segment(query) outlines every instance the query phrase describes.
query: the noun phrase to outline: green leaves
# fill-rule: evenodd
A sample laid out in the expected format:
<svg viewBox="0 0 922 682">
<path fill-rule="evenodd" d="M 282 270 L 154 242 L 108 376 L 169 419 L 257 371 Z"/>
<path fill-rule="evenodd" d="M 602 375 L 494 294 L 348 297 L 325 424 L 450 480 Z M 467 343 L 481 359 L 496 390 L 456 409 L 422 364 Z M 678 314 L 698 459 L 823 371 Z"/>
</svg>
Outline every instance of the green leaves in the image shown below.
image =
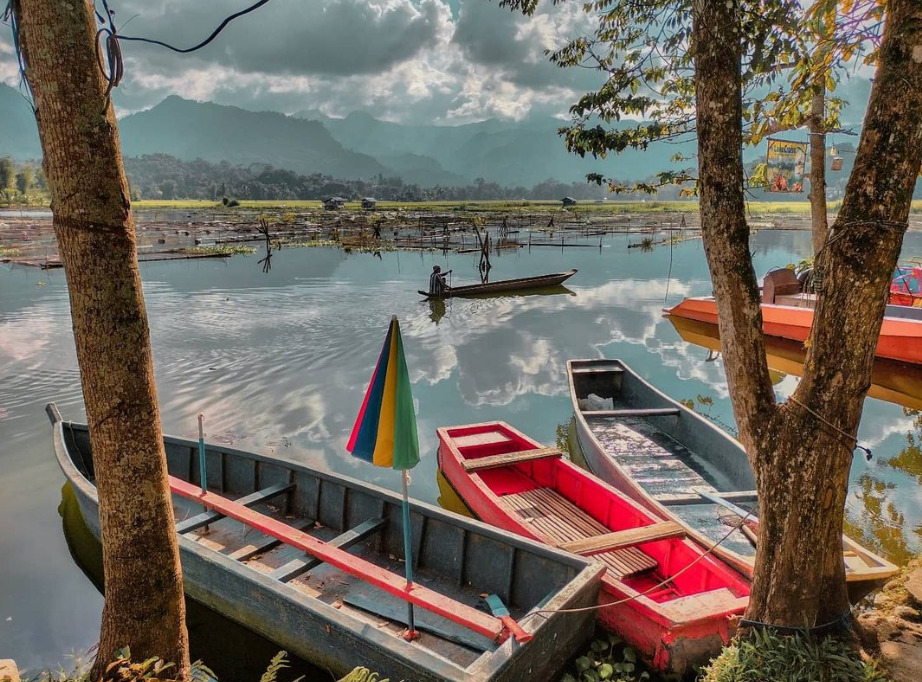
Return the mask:
<svg viewBox="0 0 922 682">
<path fill-rule="evenodd" d="M 599 682 L 608 680 L 612 682 L 637 682 L 648 679 L 649 675 L 646 671 L 638 672 L 638 668 L 636 652 L 630 646 L 625 646 L 622 640 L 616 635 L 609 633 L 606 637 L 593 640 L 590 644 L 587 651 L 572 662 L 572 669 L 562 676 L 560 682 Z"/>
</svg>

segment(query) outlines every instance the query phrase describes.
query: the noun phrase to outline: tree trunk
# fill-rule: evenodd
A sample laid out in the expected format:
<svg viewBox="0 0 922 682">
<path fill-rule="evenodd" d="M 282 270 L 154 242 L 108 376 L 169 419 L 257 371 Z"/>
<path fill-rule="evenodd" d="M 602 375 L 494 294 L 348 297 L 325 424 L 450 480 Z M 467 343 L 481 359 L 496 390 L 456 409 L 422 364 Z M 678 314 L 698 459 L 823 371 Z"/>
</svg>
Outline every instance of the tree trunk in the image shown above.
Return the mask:
<svg viewBox="0 0 922 682">
<path fill-rule="evenodd" d="M 697 0 L 694 9 L 694 39 L 698 117 L 702 232 L 717 301 L 726 370 L 740 435 L 754 468 L 760 500 L 760 535 L 748 619 L 796 627 L 834 622 L 848 609 L 841 541 L 843 514 L 854 441 L 870 376 L 890 278 L 900 250 L 914 185 L 922 159 L 922 7 L 914 0 L 890 0 L 880 62 L 856 162 L 840 212 L 818 264 L 824 274 L 802 380 L 789 402 L 776 407 L 765 363 L 755 276 L 751 266 L 742 200 L 740 53 L 738 4 L 733 0 Z"/>
<path fill-rule="evenodd" d="M 811 188 L 809 198 L 811 205 L 811 225 L 813 250 L 814 256 L 820 253 L 827 236 L 828 222 L 827 212 L 825 158 L 826 146 L 825 113 L 825 100 L 826 90 L 824 77 L 822 75 L 813 86 L 809 124 L 810 155 L 811 163 L 810 182 Z"/>
<path fill-rule="evenodd" d="M 106 82 L 96 63 L 94 10 L 91 1 L 14 0 L 29 83 L 33 92 L 44 157 L 43 166 L 51 193 L 55 232 L 67 276 L 74 334 L 93 451 L 102 530 L 105 594 L 99 650 L 92 677 L 96 678 L 117 649 L 129 646 L 133 658 L 142 660 L 154 656 L 176 664 L 175 675 L 185 680 L 190 673 L 181 572 L 154 379 L 151 346 L 137 262 L 135 234 L 113 107 L 105 96 Z"/>
</svg>

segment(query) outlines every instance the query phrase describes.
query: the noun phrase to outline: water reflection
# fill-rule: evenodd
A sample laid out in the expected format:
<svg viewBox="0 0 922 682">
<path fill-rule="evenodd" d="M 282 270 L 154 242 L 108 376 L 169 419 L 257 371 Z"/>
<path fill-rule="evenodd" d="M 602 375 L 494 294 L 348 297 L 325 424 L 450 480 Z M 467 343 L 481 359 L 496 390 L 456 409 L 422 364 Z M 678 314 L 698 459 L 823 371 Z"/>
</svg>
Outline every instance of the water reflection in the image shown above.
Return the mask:
<svg viewBox="0 0 922 682">
<path fill-rule="evenodd" d="M 220 260 L 177 261 L 141 264 L 164 430 L 179 435 L 196 436 L 196 413 L 205 413 L 208 438 L 269 455 L 276 454 L 399 490 L 399 473 L 363 466 L 345 453 L 345 445 L 381 346 L 382 331 L 393 313 L 400 318 L 417 408 L 422 457 L 410 493 L 428 503 L 443 497 L 436 471 L 436 427 L 501 419 L 543 443 L 555 443 L 557 426 L 571 418 L 564 363 L 570 358 L 619 357 L 669 396 L 711 398 L 710 415 L 733 424 L 722 361 L 704 362 L 707 351 L 683 340 L 660 310 L 684 296 L 709 294 L 712 288 L 700 239 L 647 253 L 626 247 L 635 237 L 622 234 L 588 238 L 595 248 L 497 250 L 493 257 L 492 279 L 509 279 L 571 267 L 580 269 L 564 295 L 506 296 L 446 301 L 444 313 L 420 302 L 417 291 L 437 261 L 461 280 L 477 280 L 477 254 L 382 252 L 380 258 L 328 248 L 282 249 L 273 253 L 271 270 L 263 275 L 257 254 Z M 0 535 L 0 643 L 27 668 L 55 666 L 70 649 L 92 645 L 102 601 L 70 559 L 54 512 L 63 480 L 52 457 L 50 431 L 42 409 L 45 402 L 56 399 L 68 418 L 84 420 L 64 272 L 0 266 Z M 899 546 L 893 524 L 917 525 L 922 519 L 922 490 L 913 465 L 918 454 L 900 454 L 907 446 L 906 433 L 919 431 L 901 407 L 868 399 L 859 436 L 876 454 L 873 462 L 854 461 L 848 514 L 895 559 L 920 548 L 919 535 L 908 530 Z M 798 260 L 810 250 L 809 233 L 762 231 L 753 237 L 757 273 Z M 778 395 L 785 396 L 797 384 L 792 369 L 776 374 Z M 892 390 L 910 395 L 911 373 L 900 371 L 886 385 Z M 922 251 L 922 234 L 909 233 L 905 241 L 907 252 Z"/>
</svg>

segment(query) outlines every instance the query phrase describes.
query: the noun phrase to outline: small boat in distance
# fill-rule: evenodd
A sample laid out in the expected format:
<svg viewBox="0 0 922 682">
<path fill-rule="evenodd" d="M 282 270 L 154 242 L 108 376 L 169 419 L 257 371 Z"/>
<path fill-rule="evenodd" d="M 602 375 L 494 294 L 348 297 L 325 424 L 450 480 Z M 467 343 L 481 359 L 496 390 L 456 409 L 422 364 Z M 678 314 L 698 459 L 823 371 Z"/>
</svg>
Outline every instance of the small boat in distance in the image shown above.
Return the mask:
<svg viewBox="0 0 922 682">
<path fill-rule="evenodd" d="M 732 528 L 737 527 L 713 552 L 751 577 L 755 552 L 752 524 L 741 524 L 739 520 L 751 510 L 739 511 L 739 506 L 753 508 L 758 503 L 753 472 L 741 444 L 708 420 L 659 391 L 618 360 L 568 360 L 567 369 L 575 422 L 575 444 L 579 451 L 570 455 L 583 459 L 593 473 L 659 517 L 679 522 L 694 537 L 712 546 L 723 539 Z M 850 597 L 853 603 L 875 589 L 898 572 L 898 567 L 843 535 L 844 560 Z"/>
<path fill-rule="evenodd" d="M 296 462 L 213 445 L 206 446 L 208 492 L 202 494 L 197 441 L 164 436 L 186 595 L 265 637 L 290 652 L 340 676 L 360 664 L 392 679 L 465 682 L 555 679 L 566 661 L 591 634 L 594 614 L 580 609 L 596 602 L 602 569 L 584 560 L 422 503 L 410 501 L 415 583 L 408 590 L 403 564 L 402 497 L 352 479 L 311 469 Z M 55 455 L 74 492 L 85 522 L 97 539 L 101 536 L 92 452 L 87 425 L 63 421 L 54 403 L 46 407 L 53 424 Z M 405 642 L 407 600 L 416 605 L 417 640 Z M 498 597 L 512 616 L 480 610 L 483 594 Z"/>
<path fill-rule="evenodd" d="M 438 429 L 440 471 L 475 516 L 493 525 L 589 558 L 605 567 L 597 617 L 605 628 L 620 635 L 658 670 L 681 674 L 691 665 L 703 663 L 718 652 L 734 632 L 733 619 L 743 613 L 749 596 L 749 580 L 705 549 L 681 525 L 654 514 L 562 456 L 557 448 L 546 448 L 502 421 Z"/>
<path fill-rule="evenodd" d="M 799 292 L 799 284 L 791 269 L 783 268 L 771 272 L 764 278 L 761 308 L 763 320 L 763 333 L 767 336 L 782 338 L 804 343 L 809 336 L 813 321 L 815 301 L 815 295 Z M 886 308 L 876 350 L 876 356 L 912 364 L 922 364 L 922 307 L 889 304 Z M 665 314 L 714 324 L 718 323 L 718 311 L 714 297 L 691 297 L 685 299 L 675 306 L 664 310 Z"/>
<path fill-rule="evenodd" d="M 565 272 L 516 279 L 502 280 L 480 284 L 476 284 L 451 287 L 446 287 L 441 294 L 432 294 L 421 290 L 417 292 L 422 296 L 429 298 L 441 298 L 464 297 L 498 293 L 515 293 L 558 286 L 578 272 L 576 268 Z M 559 293 L 566 293 L 565 289 Z"/>
</svg>

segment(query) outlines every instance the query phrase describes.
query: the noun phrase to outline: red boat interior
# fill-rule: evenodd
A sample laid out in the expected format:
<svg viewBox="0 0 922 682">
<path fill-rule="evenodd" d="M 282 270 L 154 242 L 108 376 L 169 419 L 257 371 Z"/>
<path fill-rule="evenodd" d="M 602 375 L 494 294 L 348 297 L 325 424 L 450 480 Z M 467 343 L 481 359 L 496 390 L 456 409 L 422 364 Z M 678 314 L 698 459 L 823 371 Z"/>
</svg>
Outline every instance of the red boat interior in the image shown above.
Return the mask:
<svg viewBox="0 0 922 682">
<path fill-rule="evenodd" d="M 658 519 L 590 474 L 577 467 L 553 448 L 544 448 L 502 423 L 488 423 L 440 430 L 443 443 L 471 476 L 478 476 L 495 497 L 495 501 L 524 528 L 551 545 L 602 561 L 608 567 L 610 576 L 633 589 L 660 603 L 716 590 L 729 590 L 733 597 L 748 596 L 748 582 L 734 571 L 709 555 L 702 557 L 703 549 L 687 539 L 679 524 Z M 620 531 L 643 528 L 626 537 Z"/>
</svg>

